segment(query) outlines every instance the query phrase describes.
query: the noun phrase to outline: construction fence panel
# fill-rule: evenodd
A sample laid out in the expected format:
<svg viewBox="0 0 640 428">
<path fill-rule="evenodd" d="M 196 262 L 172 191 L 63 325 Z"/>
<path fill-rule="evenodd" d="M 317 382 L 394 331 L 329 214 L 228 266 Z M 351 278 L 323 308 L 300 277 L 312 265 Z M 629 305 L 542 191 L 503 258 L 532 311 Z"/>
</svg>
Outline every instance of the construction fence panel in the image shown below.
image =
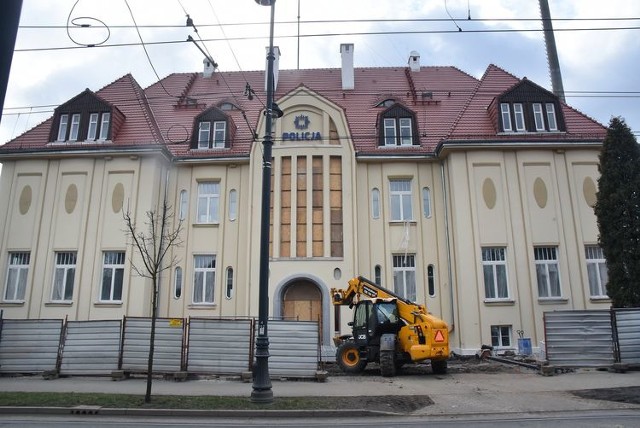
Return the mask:
<svg viewBox="0 0 640 428">
<path fill-rule="evenodd" d="M 227 319 L 207 319 L 189 318 L 188 334 L 187 372 L 194 373 L 231 374 L 238 375 L 244 372 L 250 371 L 251 331 L 252 323 L 250 319 L 237 320 Z"/>
<path fill-rule="evenodd" d="M 614 309 L 615 322 L 620 362 L 632 365 L 640 365 L 640 309 L 634 308 L 632 309 Z"/>
<path fill-rule="evenodd" d="M 101 320 L 99 321 L 68 321 L 66 324 L 60 369 L 60 373 L 64 375 L 107 375 L 118 369 L 118 365 L 120 353 L 122 320 Z"/>
<path fill-rule="evenodd" d="M 611 315 L 609 310 L 577 310 L 573 311 L 544 312 L 545 339 L 547 360 L 553 365 L 561 367 L 604 367 L 611 366 L 614 362 L 614 355 L 612 334 Z"/>
<path fill-rule="evenodd" d="M 314 321 L 298 321 L 270 320 L 268 324 L 269 348 L 269 367 L 270 377 L 315 377 L 318 368 L 319 352 L 319 323 Z"/>
<path fill-rule="evenodd" d="M 56 369 L 62 329 L 63 320 L 20 320 L 2 319 L 1 324 L 0 341 L 0 373 L 38 373 Z"/>
<path fill-rule="evenodd" d="M 153 368 L 153 373 L 174 373 L 182 370 L 185 319 L 177 318 L 157 318 L 156 323 Z M 150 343 L 151 328 L 152 322 L 151 318 L 137 318 L 125 317 L 124 324 L 122 346 L 122 364 L 121 369 L 125 371 L 142 372 L 147 372 Z"/>
</svg>

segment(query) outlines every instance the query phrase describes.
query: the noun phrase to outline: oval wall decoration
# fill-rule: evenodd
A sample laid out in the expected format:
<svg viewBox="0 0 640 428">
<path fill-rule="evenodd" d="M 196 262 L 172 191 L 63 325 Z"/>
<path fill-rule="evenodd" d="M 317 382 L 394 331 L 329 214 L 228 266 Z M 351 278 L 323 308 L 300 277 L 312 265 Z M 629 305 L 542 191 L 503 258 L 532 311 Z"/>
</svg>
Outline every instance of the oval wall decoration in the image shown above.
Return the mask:
<svg viewBox="0 0 640 428">
<path fill-rule="evenodd" d="M 491 178 L 486 178 L 483 183 L 482 188 L 483 198 L 486 205 L 489 209 L 493 209 L 496 205 L 497 195 L 495 185 Z"/>
<path fill-rule="evenodd" d="M 589 207 L 594 208 L 596 204 L 597 198 L 596 194 L 597 192 L 596 184 L 591 177 L 586 177 L 583 182 L 583 194 L 586 202 Z"/>
<path fill-rule="evenodd" d="M 25 185 L 22 189 L 19 200 L 19 210 L 20 214 L 25 215 L 29 211 L 32 201 L 32 189 L 29 185 Z"/>
<path fill-rule="evenodd" d="M 114 213 L 120 212 L 123 206 L 124 196 L 124 187 L 122 183 L 117 183 L 114 188 L 112 196 L 112 208 Z"/>
<path fill-rule="evenodd" d="M 65 209 L 68 214 L 71 214 L 74 210 L 76 206 L 78 197 L 78 192 L 76 184 L 70 184 L 67 189 L 65 197 Z"/>
<path fill-rule="evenodd" d="M 541 209 L 545 208 L 547 204 L 548 198 L 547 188 L 544 181 L 538 177 L 534 182 L 533 188 L 534 196 L 537 204 Z"/>
</svg>

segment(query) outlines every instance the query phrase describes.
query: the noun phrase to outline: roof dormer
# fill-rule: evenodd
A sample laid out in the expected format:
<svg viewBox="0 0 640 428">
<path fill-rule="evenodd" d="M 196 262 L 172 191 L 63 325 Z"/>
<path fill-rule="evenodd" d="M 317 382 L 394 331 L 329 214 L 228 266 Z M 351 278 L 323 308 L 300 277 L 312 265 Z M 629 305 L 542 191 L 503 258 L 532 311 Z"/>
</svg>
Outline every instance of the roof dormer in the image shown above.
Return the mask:
<svg viewBox="0 0 640 428">
<path fill-rule="evenodd" d="M 194 120 L 191 142 L 191 149 L 215 149 L 230 148 L 234 136 L 236 128 L 232 118 L 226 114 L 218 107 L 214 106 L 206 110 L 197 116 Z"/>
<path fill-rule="evenodd" d="M 384 147 L 390 147 L 419 145 L 417 125 L 415 113 L 399 103 L 393 103 L 385 110 L 380 113 L 378 120 L 378 145 Z"/>
</svg>

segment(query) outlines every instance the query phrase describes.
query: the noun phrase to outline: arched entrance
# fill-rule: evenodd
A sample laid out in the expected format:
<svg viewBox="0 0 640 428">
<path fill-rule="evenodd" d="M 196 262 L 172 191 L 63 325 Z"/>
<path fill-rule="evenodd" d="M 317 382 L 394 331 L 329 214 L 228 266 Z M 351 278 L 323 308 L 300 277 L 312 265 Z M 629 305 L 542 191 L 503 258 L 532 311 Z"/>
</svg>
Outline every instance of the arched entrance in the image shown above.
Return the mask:
<svg viewBox="0 0 640 428">
<path fill-rule="evenodd" d="M 315 283 L 307 280 L 297 280 L 288 285 L 283 294 L 282 316 L 286 319 L 291 319 L 303 321 L 315 321 L 319 322 L 319 331 L 322 331 L 322 295 L 321 291 Z"/>
</svg>

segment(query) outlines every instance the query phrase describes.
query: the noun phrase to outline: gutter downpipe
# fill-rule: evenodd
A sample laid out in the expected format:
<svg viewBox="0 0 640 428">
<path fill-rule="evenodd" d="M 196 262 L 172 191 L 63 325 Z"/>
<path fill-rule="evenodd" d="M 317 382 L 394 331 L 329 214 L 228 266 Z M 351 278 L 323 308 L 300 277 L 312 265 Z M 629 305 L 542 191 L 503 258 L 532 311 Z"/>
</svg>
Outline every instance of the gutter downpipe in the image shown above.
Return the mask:
<svg viewBox="0 0 640 428">
<path fill-rule="evenodd" d="M 443 193 L 444 207 L 445 232 L 447 259 L 447 264 L 448 278 L 450 290 L 450 300 L 451 320 L 449 333 L 453 333 L 455 330 L 455 315 L 454 294 L 452 281 L 452 264 L 451 251 L 449 227 L 448 198 L 445 179 L 444 159 L 440 161 L 442 189 Z"/>
</svg>

